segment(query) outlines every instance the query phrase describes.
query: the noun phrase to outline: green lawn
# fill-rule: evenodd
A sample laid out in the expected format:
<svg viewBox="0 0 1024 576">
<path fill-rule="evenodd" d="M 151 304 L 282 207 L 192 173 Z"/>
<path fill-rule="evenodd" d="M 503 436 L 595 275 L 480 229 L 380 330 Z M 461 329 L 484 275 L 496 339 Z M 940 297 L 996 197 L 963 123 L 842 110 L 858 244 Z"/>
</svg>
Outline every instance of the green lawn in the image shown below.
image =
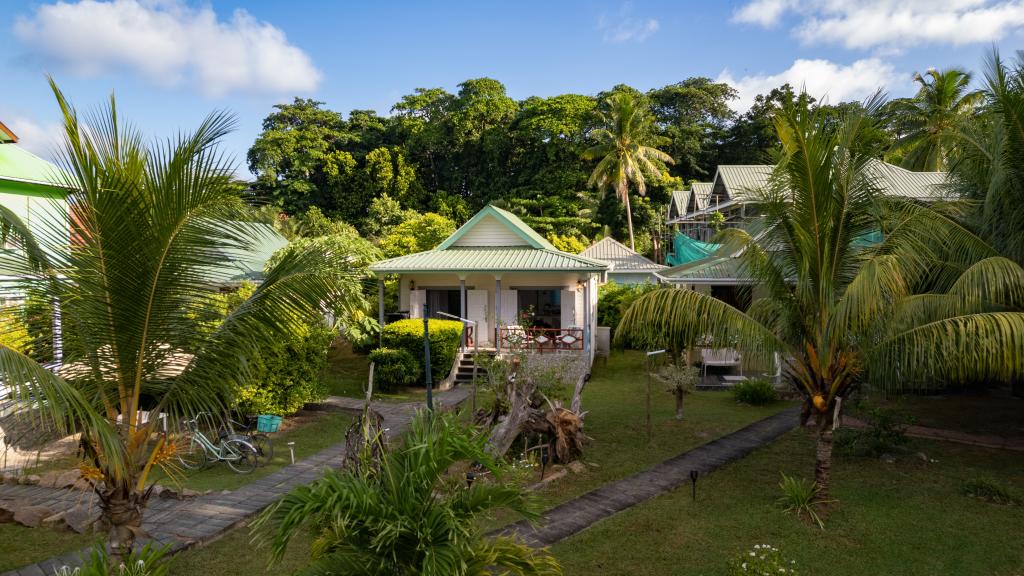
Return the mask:
<svg viewBox="0 0 1024 576">
<path fill-rule="evenodd" d="M 369 363 L 366 355 L 354 352 L 349 343 L 343 340 L 338 340 L 328 353 L 328 362 L 322 377 L 326 385 L 329 395 L 343 396 L 357 398 L 364 398 L 369 375 Z M 375 400 L 385 402 L 398 402 L 421 401 L 425 396 L 425 389 L 419 388 L 407 388 L 387 393 L 375 393 Z"/>
<path fill-rule="evenodd" d="M 82 535 L 43 528 L 34 529 L 10 524 L 0 524 L 0 572 L 6 572 L 54 556 L 59 555 L 88 546 L 103 537 L 98 535 Z"/>
<path fill-rule="evenodd" d="M 941 395 L 912 395 L 889 401 L 877 400 L 877 404 L 890 407 L 909 418 L 912 423 L 923 426 L 953 430 L 971 433 L 995 435 L 1006 437 L 1024 438 L 1024 398 L 999 397 L 973 391 L 952 391 Z"/>
<path fill-rule="evenodd" d="M 688 487 L 648 502 L 609 519 L 552 548 L 570 576 L 601 575 L 727 575 L 729 562 L 756 544 L 773 544 L 798 563 L 802 574 L 840 576 L 917 575 L 1018 576 L 1024 573 L 1024 548 L 1020 541 L 1024 518 L 1024 506 L 998 506 L 960 495 L 961 482 L 974 477 L 994 478 L 1024 499 L 1024 455 L 1015 452 L 991 450 L 948 443 L 919 441 L 915 446 L 937 462 L 927 463 L 910 456 L 890 465 L 878 460 L 838 460 L 834 468 L 835 494 L 842 502 L 830 519 L 824 532 L 782 512 L 776 504 L 780 471 L 808 478 L 813 472 L 813 439 L 804 431 L 797 431 L 698 482 L 698 501 L 692 502 Z"/>
<path fill-rule="evenodd" d="M 636 352 L 613 353 L 606 365 L 599 361 L 594 368 L 591 380 L 584 391 L 583 408 L 587 413 L 584 430 L 594 441 L 583 451 L 586 462 L 597 465 L 584 474 L 567 476 L 541 491 L 540 496 L 547 505 L 552 505 L 649 467 L 786 408 L 791 405 L 782 401 L 763 408 L 737 404 L 728 392 L 698 392 L 688 395 L 684 401 L 684 420 L 676 421 L 674 399 L 656 379 L 652 385 L 651 403 L 652 441 L 648 443 L 645 424 L 645 401 L 646 381 L 642 353 Z"/>
<path fill-rule="evenodd" d="M 168 576 L 189 576 L 203 574 L 215 574 L 221 576 L 252 576 L 266 574 L 281 576 L 293 574 L 308 563 L 310 557 L 309 548 L 312 540 L 306 532 L 301 533 L 294 538 L 281 562 L 268 569 L 270 556 L 268 548 L 256 548 L 251 542 L 250 530 L 246 527 L 238 529 L 207 545 L 182 552 L 172 557 L 168 572 Z"/>
<path fill-rule="evenodd" d="M 285 420 L 290 426 L 278 433 L 271 434 L 275 451 L 273 460 L 269 464 L 261 466 L 250 474 L 237 474 L 224 463 L 214 463 L 202 470 L 196 471 L 184 470 L 184 477 L 179 479 L 183 487 L 199 491 L 212 490 L 232 490 L 270 474 L 289 464 L 290 460 L 287 443 L 295 441 L 295 457 L 298 461 L 334 444 L 344 441 L 345 432 L 353 420 L 351 415 L 335 412 L 302 412 Z M 170 486 L 174 481 L 163 476 L 156 481 Z"/>
</svg>

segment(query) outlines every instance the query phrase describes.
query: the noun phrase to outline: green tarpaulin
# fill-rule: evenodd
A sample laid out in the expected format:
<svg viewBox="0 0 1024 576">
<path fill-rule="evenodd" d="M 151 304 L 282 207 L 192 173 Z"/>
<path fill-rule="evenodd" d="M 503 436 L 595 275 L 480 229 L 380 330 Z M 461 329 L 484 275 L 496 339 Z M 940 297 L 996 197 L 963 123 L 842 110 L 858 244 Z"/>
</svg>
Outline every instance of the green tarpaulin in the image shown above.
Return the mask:
<svg viewBox="0 0 1024 576">
<path fill-rule="evenodd" d="M 720 244 L 702 242 L 691 238 L 680 232 L 677 232 L 673 240 L 673 250 L 666 258 L 667 265 L 672 266 L 676 266 L 690 262 L 706 258 L 715 252 L 719 248 Z"/>
</svg>

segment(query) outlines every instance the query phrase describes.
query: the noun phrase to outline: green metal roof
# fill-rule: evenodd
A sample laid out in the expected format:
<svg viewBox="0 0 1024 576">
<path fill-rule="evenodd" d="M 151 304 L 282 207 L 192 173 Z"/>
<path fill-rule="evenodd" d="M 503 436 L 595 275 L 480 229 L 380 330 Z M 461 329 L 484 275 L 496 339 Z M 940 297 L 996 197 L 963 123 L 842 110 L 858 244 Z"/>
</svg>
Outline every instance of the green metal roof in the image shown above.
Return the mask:
<svg viewBox="0 0 1024 576">
<path fill-rule="evenodd" d="M 533 248 L 557 251 L 553 245 L 513 214 L 489 204 L 481 210 L 449 237 L 434 249 L 437 250 L 446 250 L 484 219 L 489 216 L 496 218 Z"/>
<path fill-rule="evenodd" d="M 249 230 L 251 244 L 248 250 L 234 249 L 223 249 L 223 265 L 209 272 L 209 283 L 216 285 L 225 285 L 236 284 L 247 280 L 259 282 L 263 279 L 266 265 L 271 256 L 280 249 L 286 246 L 289 242 L 272 226 L 267 224 L 255 222 L 251 223 L 234 223 Z"/>
<path fill-rule="evenodd" d="M 663 280 L 674 283 L 701 284 L 723 284 L 727 285 L 740 284 L 754 284 L 754 280 L 742 271 L 742 267 L 739 259 L 732 257 L 718 257 L 683 264 L 658 273 Z"/>
<path fill-rule="evenodd" d="M 616 272 L 651 272 L 667 268 L 666 266 L 660 265 L 639 254 L 615 239 L 610 237 L 605 237 L 582 252 L 580 256 L 611 264 L 610 270 Z"/>
<path fill-rule="evenodd" d="M 384 274 L 422 272 L 515 272 L 519 271 L 552 272 L 572 271 L 579 272 L 601 272 L 608 269 L 608 264 L 602 262 L 552 249 L 521 247 L 453 247 L 416 253 L 377 262 L 370 266 L 371 271 Z"/>
<path fill-rule="evenodd" d="M 31 153 L 12 142 L 0 143 L 0 179 L 10 180 L 50 186 L 64 187 L 60 169 L 55 165 Z"/>
</svg>

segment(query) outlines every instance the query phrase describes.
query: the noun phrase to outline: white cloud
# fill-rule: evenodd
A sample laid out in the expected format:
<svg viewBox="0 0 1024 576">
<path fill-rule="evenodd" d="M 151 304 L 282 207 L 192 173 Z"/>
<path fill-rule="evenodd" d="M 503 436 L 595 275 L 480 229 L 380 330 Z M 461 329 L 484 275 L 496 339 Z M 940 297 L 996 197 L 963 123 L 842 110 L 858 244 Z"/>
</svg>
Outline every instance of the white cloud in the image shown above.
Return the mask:
<svg viewBox="0 0 1024 576">
<path fill-rule="evenodd" d="M 39 122 L 24 116 L 6 114 L 1 117 L 5 125 L 19 137 L 18 145 L 43 158 L 49 159 L 53 158 L 63 137 L 63 128 L 61 124 L 56 122 Z"/>
<path fill-rule="evenodd" d="M 819 100 L 824 99 L 834 103 L 867 98 L 880 89 L 901 87 L 909 82 L 909 76 L 897 74 L 892 65 L 875 58 L 857 60 L 849 65 L 842 65 L 823 59 L 807 60 L 797 59 L 791 67 L 777 74 L 757 74 L 735 78 L 726 68 L 718 77 L 717 81 L 727 83 L 739 91 L 739 97 L 730 104 L 738 112 L 744 112 L 749 109 L 758 94 L 765 94 L 787 82 L 796 90 L 806 89 L 807 93 Z"/>
<path fill-rule="evenodd" d="M 733 15 L 734 20 L 768 27 L 777 24 L 783 15 L 791 12 L 799 17 L 799 22 L 793 30 L 794 34 L 806 43 L 836 43 L 852 49 L 881 49 L 890 51 L 922 44 L 942 44 L 961 45 L 994 42 L 1024 27 L 1024 0 L 818 0 L 752 0 Z"/>
<path fill-rule="evenodd" d="M 210 7 L 192 8 L 180 0 L 79 0 L 39 6 L 31 16 L 18 18 L 14 26 L 15 36 L 31 48 L 33 55 L 81 75 L 97 75 L 119 70 L 135 71 L 158 85 L 173 86 L 187 80 L 208 96 L 220 96 L 235 92 L 279 93 L 312 91 L 319 84 L 321 74 L 302 50 L 289 43 L 283 31 L 266 22 L 260 22 L 243 9 L 236 10 L 229 20 L 220 20 Z"/>
<path fill-rule="evenodd" d="M 771 27 L 777 24 L 783 14 L 795 5 L 794 0 L 754 0 L 736 11 L 733 15 L 733 20 L 739 22 L 755 24 L 765 27 Z"/>
<path fill-rule="evenodd" d="M 617 15 L 611 16 L 602 13 L 598 19 L 597 30 L 602 32 L 602 40 L 606 43 L 617 44 L 631 42 L 641 43 L 659 30 L 660 25 L 657 19 L 632 16 L 632 3 L 623 4 Z"/>
</svg>

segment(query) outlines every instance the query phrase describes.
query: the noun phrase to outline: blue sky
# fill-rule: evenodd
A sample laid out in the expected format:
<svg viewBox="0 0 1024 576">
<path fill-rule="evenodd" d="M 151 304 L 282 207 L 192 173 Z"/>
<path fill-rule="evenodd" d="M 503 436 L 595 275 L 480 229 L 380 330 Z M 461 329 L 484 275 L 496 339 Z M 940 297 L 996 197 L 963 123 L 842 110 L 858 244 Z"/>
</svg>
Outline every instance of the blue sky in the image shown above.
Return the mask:
<svg viewBox="0 0 1024 576">
<path fill-rule="evenodd" d="M 25 146 L 45 156 L 51 149 L 58 116 L 44 76 L 49 71 L 79 108 L 89 108 L 114 91 L 125 114 L 151 135 L 164 136 L 195 125 L 212 108 L 227 108 L 238 114 L 240 128 L 224 143 L 240 162 L 272 105 L 297 95 L 315 97 L 337 111 L 371 107 L 386 115 L 394 102 L 417 87 L 443 87 L 453 92 L 464 79 L 487 76 L 501 80 L 514 98 L 571 92 L 592 94 L 621 82 L 645 90 L 699 75 L 726 80 L 741 89 L 734 106 L 741 111 L 756 94 L 787 81 L 806 85 L 812 94 L 837 100 L 862 99 L 881 85 L 894 97 L 913 93 L 912 73 L 932 67 L 959 66 L 977 70 L 993 44 L 1008 54 L 1020 47 L 1024 25 L 1024 0 L 741 0 L 717 2 L 628 1 L 466 2 L 271 2 L 160 0 L 81 0 L 8 2 L 0 69 L 6 89 L 0 96 L 0 119 L 21 135 Z"/>
</svg>

